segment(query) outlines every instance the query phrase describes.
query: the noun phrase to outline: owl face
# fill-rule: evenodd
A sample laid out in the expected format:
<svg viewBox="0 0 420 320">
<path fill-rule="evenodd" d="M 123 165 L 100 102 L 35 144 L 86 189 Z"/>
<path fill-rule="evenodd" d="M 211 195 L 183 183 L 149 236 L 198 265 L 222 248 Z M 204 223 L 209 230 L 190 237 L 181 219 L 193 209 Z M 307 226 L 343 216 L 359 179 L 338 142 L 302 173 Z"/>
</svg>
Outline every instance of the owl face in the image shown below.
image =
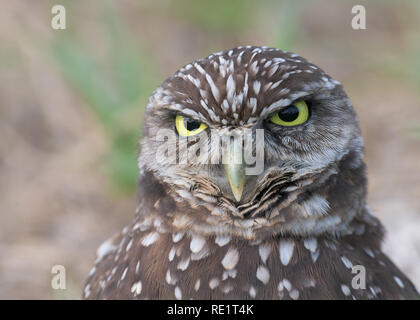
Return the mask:
<svg viewBox="0 0 420 320">
<path fill-rule="evenodd" d="M 186 65 L 163 83 L 152 95 L 146 110 L 145 133 L 140 156 L 140 172 L 150 171 L 171 187 L 172 191 L 195 206 L 205 203 L 215 204 L 209 210 L 216 208 L 238 219 L 260 218 L 271 221 L 279 210 L 288 210 L 293 205 L 302 205 L 315 196 L 319 200 L 307 205 L 307 215 L 324 216 L 330 207 L 325 195 L 313 191 L 302 191 L 305 186 L 319 187 L 339 170 L 340 161 L 348 155 L 352 154 L 350 166 L 359 167 L 362 156 L 362 142 L 356 116 L 350 102 L 338 81 L 334 80 L 319 68 L 298 55 L 271 48 L 248 46 L 214 54 Z M 294 220 L 304 219 L 296 215 Z M 187 154 L 193 155 L 189 162 Z M 293 196 L 301 201 L 292 201 Z M 301 193 L 293 195 L 299 189 Z M 181 152 L 186 148 L 188 153 Z"/>
</svg>

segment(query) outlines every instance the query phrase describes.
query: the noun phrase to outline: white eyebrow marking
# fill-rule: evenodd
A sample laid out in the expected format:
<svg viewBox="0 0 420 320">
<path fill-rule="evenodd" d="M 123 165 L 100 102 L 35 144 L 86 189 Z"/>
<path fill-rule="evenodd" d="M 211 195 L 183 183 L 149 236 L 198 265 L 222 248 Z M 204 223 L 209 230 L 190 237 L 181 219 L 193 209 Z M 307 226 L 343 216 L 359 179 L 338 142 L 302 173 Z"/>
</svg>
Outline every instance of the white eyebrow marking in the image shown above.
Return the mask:
<svg viewBox="0 0 420 320">
<path fill-rule="evenodd" d="M 190 109 L 185 108 L 181 110 L 175 109 L 178 111 L 183 111 L 181 112 L 187 116 L 195 117 L 200 118 L 198 113 Z"/>
<path fill-rule="evenodd" d="M 285 107 L 289 105 L 290 105 L 291 101 L 290 99 L 281 99 L 279 100 L 278 100 L 262 110 L 260 117 L 263 117 L 269 114 L 277 108 L 281 107 Z"/>
</svg>

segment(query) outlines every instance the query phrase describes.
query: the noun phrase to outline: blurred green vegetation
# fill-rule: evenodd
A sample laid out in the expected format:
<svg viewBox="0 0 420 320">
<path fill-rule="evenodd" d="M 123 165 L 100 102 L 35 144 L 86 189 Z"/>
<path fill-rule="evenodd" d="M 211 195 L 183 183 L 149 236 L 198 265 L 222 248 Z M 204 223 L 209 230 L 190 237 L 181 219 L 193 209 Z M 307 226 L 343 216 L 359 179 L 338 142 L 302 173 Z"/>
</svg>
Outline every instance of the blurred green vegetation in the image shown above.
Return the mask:
<svg viewBox="0 0 420 320">
<path fill-rule="evenodd" d="M 108 167 L 112 181 L 115 187 L 122 191 L 133 191 L 136 185 L 137 173 L 136 155 L 141 131 L 139 125 L 142 121 L 143 111 L 148 97 L 156 84 L 156 76 L 150 66 L 153 60 L 142 49 L 137 47 L 115 12 L 109 9 L 101 11 L 99 23 L 102 27 L 106 49 L 105 57 L 101 60 L 99 54 L 92 48 L 84 44 L 77 31 L 70 35 L 56 37 L 52 44 L 52 50 L 55 60 L 66 79 L 73 85 L 75 89 L 83 98 L 98 118 L 104 129 L 109 142 Z"/>
<path fill-rule="evenodd" d="M 173 0 L 168 2 L 169 13 L 177 15 L 177 16 L 199 26 L 201 28 L 207 28 L 218 29 L 229 32 L 240 31 L 247 27 L 254 27 L 257 22 L 250 13 L 256 14 L 258 11 L 258 6 L 265 1 L 241 0 L 217 0 L 207 1 L 185 0 Z"/>
<path fill-rule="evenodd" d="M 112 184 L 123 192 L 135 190 L 137 175 L 136 155 L 141 131 L 140 127 L 147 98 L 158 83 L 157 67 L 152 58 L 131 36 L 127 27 L 110 1 L 104 1 L 98 13 L 98 21 L 105 46 L 105 55 L 96 53 L 94 48 L 83 42 L 80 29 L 64 34 L 60 33 L 52 43 L 53 56 L 63 75 L 72 85 L 95 114 L 103 127 L 109 142 L 109 151 L 107 155 L 107 162 Z M 227 35 L 232 40 L 232 46 L 245 43 L 234 43 L 235 39 L 247 39 L 247 33 L 261 33 L 267 36 L 262 43 L 257 43 L 292 51 L 300 52 L 299 45 L 304 44 L 307 36 L 301 27 L 303 23 L 305 2 L 266 0 L 259 1 L 245 0 L 220 0 L 206 1 L 184 0 L 164 0 L 159 1 L 145 0 L 137 5 L 143 9 L 149 10 L 158 16 L 178 19 L 211 34 L 220 34 L 220 37 L 210 38 L 218 43 L 208 43 L 206 48 L 201 49 L 211 51 L 225 44 L 220 39 Z M 413 79 L 413 83 L 420 87 L 420 41 L 408 41 L 414 45 L 407 52 L 407 59 L 391 61 L 378 60 L 379 64 L 392 67 L 386 70 Z M 408 1 L 414 10 L 418 10 L 418 1 Z M 419 135 L 419 129 L 415 125 L 414 134 Z"/>
<path fill-rule="evenodd" d="M 272 29 L 273 38 L 270 46 L 283 49 L 289 51 L 294 51 L 296 47 L 298 40 L 303 38 L 303 35 L 299 32 L 301 23 L 300 19 L 302 18 L 301 9 L 303 4 L 295 2 L 279 2 L 276 4 L 277 10 L 272 11 L 275 12 L 275 17 L 273 17 L 274 25 Z"/>
</svg>

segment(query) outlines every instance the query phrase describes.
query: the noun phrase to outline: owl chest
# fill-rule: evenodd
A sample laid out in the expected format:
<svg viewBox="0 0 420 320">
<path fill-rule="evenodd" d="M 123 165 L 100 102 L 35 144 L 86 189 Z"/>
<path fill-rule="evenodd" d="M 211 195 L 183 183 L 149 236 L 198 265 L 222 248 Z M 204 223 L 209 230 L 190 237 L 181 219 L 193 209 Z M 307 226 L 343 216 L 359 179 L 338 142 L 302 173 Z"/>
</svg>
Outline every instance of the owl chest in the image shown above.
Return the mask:
<svg viewBox="0 0 420 320">
<path fill-rule="evenodd" d="M 192 234 L 176 233 L 161 236 L 152 244 L 145 246 L 141 246 L 150 235 L 146 234 L 142 235 L 139 243 L 141 248 L 138 252 L 138 256 L 130 260 L 132 264 L 134 282 L 141 278 L 143 289 L 147 287 L 148 296 L 136 298 L 165 299 L 298 299 L 304 296 L 320 294 L 317 285 L 325 277 L 331 276 L 327 270 L 331 267 L 330 260 L 326 263 L 322 256 L 322 251 L 318 242 L 315 238 L 303 239 L 273 239 L 257 242 L 234 239 L 228 236 L 208 237 Z"/>
<path fill-rule="evenodd" d="M 338 239 L 326 237 L 295 238 L 276 237 L 259 241 L 251 241 L 223 236 L 213 236 L 207 237 L 189 233 L 169 233 L 164 230 L 149 230 L 123 234 L 97 262 L 85 287 L 84 298 L 119 299 L 312 299 L 394 299 L 419 297 L 412 284 L 379 249 L 374 243 L 358 237 L 351 237 Z M 358 269 L 359 275 L 353 272 Z"/>
</svg>

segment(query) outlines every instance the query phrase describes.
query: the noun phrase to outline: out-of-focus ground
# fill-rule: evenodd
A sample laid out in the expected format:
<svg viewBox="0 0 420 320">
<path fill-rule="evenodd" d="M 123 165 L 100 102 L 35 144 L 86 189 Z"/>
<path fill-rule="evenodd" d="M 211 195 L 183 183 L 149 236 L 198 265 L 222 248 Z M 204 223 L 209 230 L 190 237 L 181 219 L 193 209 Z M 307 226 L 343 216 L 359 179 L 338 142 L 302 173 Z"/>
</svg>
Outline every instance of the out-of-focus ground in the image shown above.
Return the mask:
<svg viewBox="0 0 420 320">
<path fill-rule="evenodd" d="M 60 1 L 67 8 L 67 30 L 55 31 L 50 26 L 52 1 L 0 1 L 0 295 L 1 299 L 32 298 L 80 298 L 84 280 L 94 262 L 96 249 L 102 241 L 119 231 L 133 217 L 136 203 L 135 188 L 137 143 L 140 133 L 143 108 L 153 87 L 178 68 L 193 59 L 236 46 L 250 44 L 274 46 L 299 53 L 342 82 L 358 113 L 365 142 L 369 181 L 369 206 L 388 228 L 384 249 L 420 289 L 420 22 L 420 7 L 417 1 L 301 1 L 298 5 L 291 1 L 189 1 L 86 1 L 76 4 L 72 1 Z M 367 30 L 354 31 L 351 27 L 351 7 L 363 3 L 367 10 Z M 58 264 L 66 266 L 67 290 L 51 290 L 51 267 Z"/>
</svg>

